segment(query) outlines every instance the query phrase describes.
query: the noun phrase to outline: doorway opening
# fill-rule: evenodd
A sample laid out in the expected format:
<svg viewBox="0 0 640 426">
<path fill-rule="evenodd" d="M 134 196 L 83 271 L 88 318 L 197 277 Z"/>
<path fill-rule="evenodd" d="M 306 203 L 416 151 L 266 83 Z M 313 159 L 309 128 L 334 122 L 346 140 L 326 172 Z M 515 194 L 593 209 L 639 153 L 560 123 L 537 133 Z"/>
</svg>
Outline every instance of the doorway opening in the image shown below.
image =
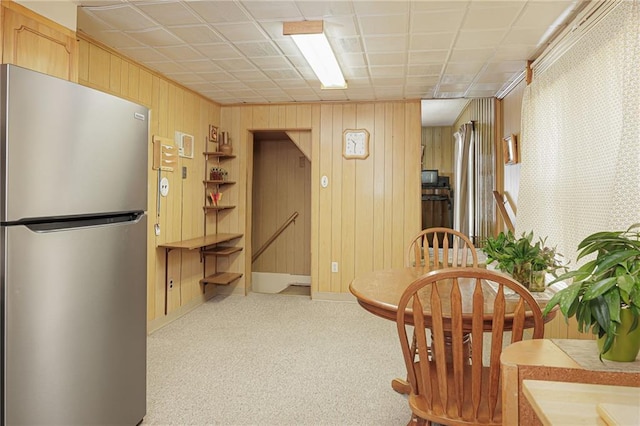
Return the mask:
<svg viewBox="0 0 640 426">
<path fill-rule="evenodd" d="M 251 205 L 252 291 L 263 293 L 298 295 L 311 296 L 311 164 L 307 147 L 310 140 L 310 131 L 300 131 L 291 132 L 281 131 L 253 131 L 253 156 L 251 194 Z"/>
</svg>

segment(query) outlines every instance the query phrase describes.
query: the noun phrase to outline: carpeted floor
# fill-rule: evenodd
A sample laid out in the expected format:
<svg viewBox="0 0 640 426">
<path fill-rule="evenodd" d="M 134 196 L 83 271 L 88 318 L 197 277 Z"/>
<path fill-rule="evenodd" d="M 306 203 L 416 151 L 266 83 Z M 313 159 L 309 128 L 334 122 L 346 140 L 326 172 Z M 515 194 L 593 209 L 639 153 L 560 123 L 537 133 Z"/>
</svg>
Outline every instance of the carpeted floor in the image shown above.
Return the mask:
<svg viewBox="0 0 640 426">
<path fill-rule="evenodd" d="M 406 375 L 394 322 L 375 317 L 355 303 L 313 301 L 307 296 L 251 293 L 247 296 L 217 296 L 188 314 L 154 333 L 148 337 L 148 380 L 146 425 L 406 425 L 411 416 L 406 397 L 391 390 L 391 379 Z"/>
</svg>

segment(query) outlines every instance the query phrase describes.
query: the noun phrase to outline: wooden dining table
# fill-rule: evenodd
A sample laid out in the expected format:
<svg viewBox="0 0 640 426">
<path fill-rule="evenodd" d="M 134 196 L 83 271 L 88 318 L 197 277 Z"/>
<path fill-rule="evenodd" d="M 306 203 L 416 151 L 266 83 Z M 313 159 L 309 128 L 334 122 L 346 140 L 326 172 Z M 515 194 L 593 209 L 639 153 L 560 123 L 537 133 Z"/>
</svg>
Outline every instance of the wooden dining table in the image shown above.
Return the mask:
<svg viewBox="0 0 640 426">
<path fill-rule="evenodd" d="M 403 293 L 408 286 L 421 276 L 429 272 L 432 268 L 423 266 L 418 266 L 369 271 L 357 277 L 350 283 L 349 290 L 356 298 L 358 303 L 366 310 L 374 315 L 396 322 L 398 304 Z M 471 331 L 473 279 L 459 279 L 462 298 L 463 317 L 468 313 L 469 323 L 463 325 L 463 331 Z M 491 325 L 493 314 L 493 304 L 497 293 L 497 289 L 488 284 L 483 286 L 484 302 L 484 331 L 491 331 Z M 517 295 L 513 294 L 511 301 L 509 292 L 505 291 L 506 312 L 504 329 L 509 332 L 512 328 L 512 314 L 517 302 Z M 532 293 L 541 308 L 545 306 L 555 292 L 551 287 L 544 292 Z M 430 327 L 432 322 L 428 294 L 422 297 L 424 310 L 425 326 Z M 392 384 L 393 389 L 401 393 L 408 393 L 409 386 L 405 379 L 393 379 Z M 524 328 L 533 328 L 533 315 L 526 315 Z M 553 311 L 543 319 L 546 323 L 555 317 L 557 310 Z M 412 322 L 411 311 L 407 310 L 405 319 L 408 323 Z M 445 298 L 448 293 L 446 289 L 441 294 Z M 421 291 L 430 292 L 430 286 Z M 443 307 L 443 313 L 446 317 L 447 311 Z"/>
</svg>

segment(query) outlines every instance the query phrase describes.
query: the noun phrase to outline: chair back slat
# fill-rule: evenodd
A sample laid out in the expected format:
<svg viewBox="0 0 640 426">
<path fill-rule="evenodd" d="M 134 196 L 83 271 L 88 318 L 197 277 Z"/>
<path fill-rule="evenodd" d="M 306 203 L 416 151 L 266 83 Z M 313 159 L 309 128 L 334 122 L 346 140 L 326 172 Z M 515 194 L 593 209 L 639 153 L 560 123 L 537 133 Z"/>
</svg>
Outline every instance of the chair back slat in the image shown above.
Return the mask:
<svg viewBox="0 0 640 426">
<path fill-rule="evenodd" d="M 472 406 L 474 418 L 478 416 L 483 391 L 482 384 L 483 359 L 484 341 L 484 295 L 482 289 L 481 278 L 474 279 L 473 304 L 472 329 L 471 340 L 472 338 L 472 361 L 471 359 L 472 369 L 471 378 Z"/>
<path fill-rule="evenodd" d="M 493 307 L 492 332 L 492 340 L 490 354 L 489 390 L 488 406 L 491 420 L 493 419 L 499 395 L 498 394 L 499 390 L 498 386 L 500 375 L 500 356 L 503 345 L 503 339 L 505 316 L 505 302 L 504 285 L 500 283 Z"/>
<path fill-rule="evenodd" d="M 511 343 L 523 340 L 524 327 L 525 317 L 526 313 L 524 300 L 520 298 L 513 313 L 513 317 L 512 336 Z"/>
<path fill-rule="evenodd" d="M 464 344 L 463 325 L 460 320 L 451 324 L 452 331 L 451 336 L 453 373 L 454 381 L 454 388 L 457 400 L 463 400 L 464 382 L 464 367 L 468 360 L 469 354 L 464 354 Z M 451 300 L 451 318 L 463 316 L 462 303 L 462 297 L 458 281 L 455 277 L 452 281 Z M 457 403 L 457 415 L 462 417 L 462 405 Z"/>
<path fill-rule="evenodd" d="M 415 329 L 416 330 L 414 336 L 419 353 L 423 353 L 427 354 L 428 352 L 426 333 L 426 329 L 424 321 L 424 317 L 421 313 L 423 312 L 423 305 L 418 297 L 413 297 L 413 307 L 412 305 L 414 319 Z M 431 399 L 433 394 L 431 391 L 431 377 L 430 370 L 427 368 L 420 371 L 420 376 L 416 375 L 416 385 L 425 395 L 429 395 L 430 403 L 432 403 Z"/>
<path fill-rule="evenodd" d="M 448 405 L 448 383 L 447 378 L 448 374 L 447 367 L 447 360 L 445 344 L 444 329 L 442 309 L 442 305 L 438 287 L 432 285 L 431 290 L 430 302 L 432 317 L 432 342 L 439 342 L 432 345 L 431 350 L 432 355 L 427 364 L 427 369 L 431 370 L 431 365 L 433 365 L 436 376 L 436 380 L 441 407 L 445 412 Z"/>
<path fill-rule="evenodd" d="M 418 418 L 441 424 L 458 424 L 462 423 L 500 425 L 502 420 L 500 369 L 500 358 L 505 330 L 512 330 L 512 340 L 517 341 L 523 339 L 525 327 L 533 327 L 533 338 L 542 338 L 544 331 L 541 310 L 528 290 L 511 278 L 501 273 L 471 266 L 467 267 L 452 267 L 432 271 L 416 279 L 404 292 L 398 305 L 397 325 L 411 389 L 409 403 L 413 412 Z M 412 330 L 418 356 L 412 351 L 407 330 Z M 491 344 L 485 347 L 486 332 L 491 334 Z M 488 365 L 483 365 L 483 360 L 488 360 Z M 426 339 L 430 333 L 431 343 Z"/>
<path fill-rule="evenodd" d="M 441 227 L 426 228 L 413 238 L 409 246 L 406 266 L 421 266 L 419 265 L 431 266 L 435 269 L 452 267 L 469 266 L 477 266 L 478 262 L 477 252 L 475 247 L 468 236 L 453 229 Z"/>
</svg>

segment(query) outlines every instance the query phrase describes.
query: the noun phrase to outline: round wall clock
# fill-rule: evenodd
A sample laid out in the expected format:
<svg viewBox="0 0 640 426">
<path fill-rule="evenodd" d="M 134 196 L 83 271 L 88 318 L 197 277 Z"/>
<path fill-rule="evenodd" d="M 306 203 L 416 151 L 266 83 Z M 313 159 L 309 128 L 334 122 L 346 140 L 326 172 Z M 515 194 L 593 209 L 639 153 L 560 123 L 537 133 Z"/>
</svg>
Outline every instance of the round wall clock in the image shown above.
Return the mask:
<svg viewBox="0 0 640 426">
<path fill-rule="evenodd" d="M 348 129 L 343 132 L 343 157 L 347 159 L 364 159 L 368 157 L 369 153 L 369 132 L 364 129 Z"/>
</svg>

